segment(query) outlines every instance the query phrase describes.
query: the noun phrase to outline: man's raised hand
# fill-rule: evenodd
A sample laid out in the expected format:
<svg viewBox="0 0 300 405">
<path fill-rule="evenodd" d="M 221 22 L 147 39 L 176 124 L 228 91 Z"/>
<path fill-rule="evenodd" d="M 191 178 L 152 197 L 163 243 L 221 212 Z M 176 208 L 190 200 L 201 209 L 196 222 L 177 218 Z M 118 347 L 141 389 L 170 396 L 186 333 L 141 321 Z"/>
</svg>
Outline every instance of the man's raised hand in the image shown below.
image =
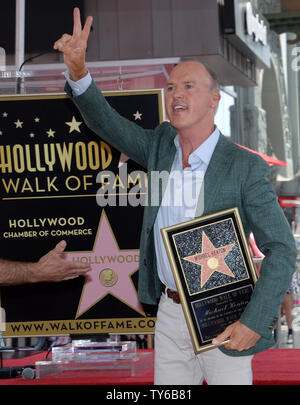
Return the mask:
<svg viewBox="0 0 300 405">
<path fill-rule="evenodd" d="M 54 49 L 62 52 L 64 56 L 64 61 L 68 68 L 69 69 L 70 77 L 74 82 L 82 78 L 87 74 L 87 70 L 85 66 L 85 57 L 88 39 L 92 24 L 93 19 L 91 16 L 87 17 L 84 27 L 82 28 L 79 8 L 75 8 L 73 14 L 73 31 L 72 35 L 67 34 L 63 34 L 61 38 L 55 42 Z"/>
</svg>

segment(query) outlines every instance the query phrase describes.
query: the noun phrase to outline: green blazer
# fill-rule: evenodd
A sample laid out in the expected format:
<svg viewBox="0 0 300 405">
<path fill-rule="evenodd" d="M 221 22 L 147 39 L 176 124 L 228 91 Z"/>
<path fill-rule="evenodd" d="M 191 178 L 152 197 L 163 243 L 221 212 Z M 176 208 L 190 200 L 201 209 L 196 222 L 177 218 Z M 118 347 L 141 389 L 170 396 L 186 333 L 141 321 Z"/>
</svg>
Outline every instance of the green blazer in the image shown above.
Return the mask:
<svg viewBox="0 0 300 405">
<path fill-rule="evenodd" d="M 259 279 L 256 284 L 250 301 L 241 317 L 240 321 L 262 336 L 254 348 L 241 352 L 219 348 L 227 354 L 240 356 L 257 353 L 274 345 L 272 329 L 278 317 L 280 305 L 290 284 L 292 276 L 295 271 L 296 251 L 295 242 L 289 225 L 278 202 L 271 183 L 269 181 L 269 166 L 260 157 L 237 146 L 221 135 L 211 159 L 204 178 L 204 210 L 202 216 L 234 207 L 238 207 L 247 240 L 252 230 L 259 249 L 266 255 L 261 266 Z M 80 111 L 87 126 L 103 139 L 147 169 L 149 178 L 148 191 L 151 196 L 151 176 L 153 171 L 170 171 L 176 150 L 173 140 L 178 131 L 165 121 L 153 130 L 146 130 L 121 116 L 111 108 L 93 81 L 86 92 L 79 96 L 73 98 L 71 88 L 66 84 L 66 91 Z M 157 272 L 153 227 L 159 206 L 145 206 L 140 245 L 140 260 L 138 294 L 141 303 L 156 304 L 161 294 L 161 284 Z M 162 196 L 157 196 L 160 202 Z"/>
</svg>

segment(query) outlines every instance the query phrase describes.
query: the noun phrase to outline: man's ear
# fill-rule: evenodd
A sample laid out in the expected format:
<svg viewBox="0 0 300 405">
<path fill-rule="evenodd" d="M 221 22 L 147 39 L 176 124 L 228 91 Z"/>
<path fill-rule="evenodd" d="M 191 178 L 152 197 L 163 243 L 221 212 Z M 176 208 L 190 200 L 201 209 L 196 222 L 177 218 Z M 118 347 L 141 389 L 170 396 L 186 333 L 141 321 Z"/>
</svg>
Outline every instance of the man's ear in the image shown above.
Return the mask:
<svg viewBox="0 0 300 405">
<path fill-rule="evenodd" d="M 215 110 L 216 110 L 220 101 L 221 97 L 221 95 L 219 91 L 217 90 L 216 89 L 213 93 L 212 98 L 212 102 L 211 107 Z"/>
</svg>

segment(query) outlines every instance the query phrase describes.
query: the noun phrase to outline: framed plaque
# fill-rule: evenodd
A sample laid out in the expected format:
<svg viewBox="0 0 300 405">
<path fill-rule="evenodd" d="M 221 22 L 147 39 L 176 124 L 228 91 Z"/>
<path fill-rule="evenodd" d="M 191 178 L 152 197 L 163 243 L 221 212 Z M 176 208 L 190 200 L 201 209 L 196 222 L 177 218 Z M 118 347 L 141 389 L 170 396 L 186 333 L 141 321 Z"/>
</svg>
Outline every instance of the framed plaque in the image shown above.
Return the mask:
<svg viewBox="0 0 300 405">
<path fill-rule="evenodd" d="M 230 324 L 239 319 L 251 297 L 257 278 L 237 207 L 165 228 L 161 230 L 162 235 L 169 259 L 196 354 L 197 353 L 217 347 L 210 342 L 217 336 Z"/>
</svg>

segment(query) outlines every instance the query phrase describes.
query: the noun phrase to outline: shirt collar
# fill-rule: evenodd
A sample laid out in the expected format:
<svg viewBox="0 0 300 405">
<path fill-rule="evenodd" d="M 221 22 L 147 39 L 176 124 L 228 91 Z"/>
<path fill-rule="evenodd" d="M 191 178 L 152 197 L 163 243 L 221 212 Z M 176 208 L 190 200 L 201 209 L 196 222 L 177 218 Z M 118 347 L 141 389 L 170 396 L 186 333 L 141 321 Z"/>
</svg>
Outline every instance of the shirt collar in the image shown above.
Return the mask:
<svg viewBox="0 0 300 405">
<path fill-rule="evenodd" d="M 219 139 L 220 134 L 219 130 L 215 125 L 215 129 L 214 131 L 196 150 L 191 153 L 188 160 L 192 167 L 193 163 L 195 163 L 200 160 L 203 162 L 208 166 L 209 163 L 217 143 Z M 174 138 L 174 143 L 178 152 L 179 150 L 181 154 L 182 153 L 178 135 Z"/>
</svg>

